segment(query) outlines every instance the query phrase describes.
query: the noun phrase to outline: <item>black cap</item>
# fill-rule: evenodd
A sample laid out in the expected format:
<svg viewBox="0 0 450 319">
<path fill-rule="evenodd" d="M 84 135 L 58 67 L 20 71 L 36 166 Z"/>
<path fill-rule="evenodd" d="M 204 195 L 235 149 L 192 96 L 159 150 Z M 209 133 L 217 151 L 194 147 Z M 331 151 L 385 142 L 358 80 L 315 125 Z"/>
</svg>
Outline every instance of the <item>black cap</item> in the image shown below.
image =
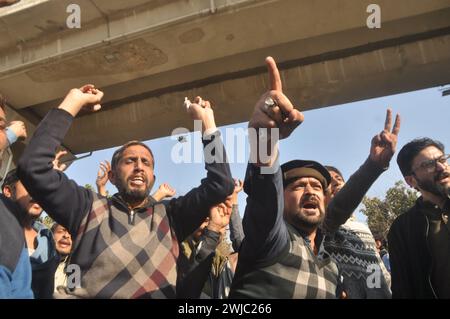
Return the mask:
<svg viewBox="0 0 450 319">
<path fill-rule="evenodd" d="M 282 172 L 283 176 L 283 186 L 285 187 L 292 182 L 302 177 L 313 177 L 319 180 L 325 190 L 331 182 L 331 177 L 327 169 L 319 163 L 314 161 L 308 160 L 292 160 L 281 165 Z"/>
</svg>

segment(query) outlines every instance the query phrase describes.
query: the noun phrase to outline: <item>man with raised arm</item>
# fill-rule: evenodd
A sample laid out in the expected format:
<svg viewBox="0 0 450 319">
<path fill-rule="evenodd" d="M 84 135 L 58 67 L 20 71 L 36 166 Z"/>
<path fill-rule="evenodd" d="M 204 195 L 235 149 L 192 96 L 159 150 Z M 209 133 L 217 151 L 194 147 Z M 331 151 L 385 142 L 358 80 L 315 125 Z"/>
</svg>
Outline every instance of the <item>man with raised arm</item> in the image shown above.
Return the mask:
<svg viewBox="0 0 450 319">
<path fill-rule="evenodd" d="M 330 178 L 328 171 L 319 163 L 311 161 L 294 160 L 279 166 L 277 141 L 272 141 L 272 133 L 264 134 L 264 129 L 279 129 L 280 139 L 287 138 L 303 120 L 303 115 L 295 109 L 287 97 L 283 94 L 280 76 L 274 60 L 269 56 L 266 60 L 269 72 L 271 90 L 265 93 L 256 104 L 255 110 L 249 123 L 250 129 L 256 129 L 260 138 L 251 152 L 251 159 L 247 169 L 244 189 L 248 196 L 243 222 L 245 236 L 240 249 L 238 263 L 229 298 L 335 298 L 338 294 L 338 271 L 336 265 L 329 257 L 322 259 L 317 256 L 320 239 L 317 230 L 324 217 L 325 211 L 325 197 Z M 249 142 L 254 145 L 254 141 Z"/>
<path fill-rule="evenodd" d="M 99 109 L 103 93 L 92 85 L 86 85 L 79 89 L 72 89 L 58 108 L 50 111 L 37 128 L 19 163 L 18 170 L 19 177 L 32 196 L 50 215 L 58 223 L 68 229 L 74 240 L 71 262 L 75 270 L 73 274 L 74 282 L 69 282 L 65 293 L 69 296 L 83 298 L 175 298 L 176 264 L 179 252 L 179 243 L 195 230 L 208 215 L 210 207 L 224 201 L 233 191 L 234 185 L 218 130 L 215 125 L 213 112 L 208 101 L 202 101 L 199 97 L 190 105 L 188 112 L 193 120 L 201 120 L 205 150 L 207 176 L 198 187 L 193 189 L 185 195 L 165 202 L 156 203 L 148 196 L 154 183 L 154 156 L 146 144 L 134 140 L 127 143 L 113 153 L 109 178 L 119 191 L 110 198 L 106 198 L 78 185 L 63 173 L 54 169 L 52 163 L 55 150 L 62 142 L 76 115 L 84 108 L 95 111 Z M 79 271 L 77 283 L 77 266 Z"/>
</svg>

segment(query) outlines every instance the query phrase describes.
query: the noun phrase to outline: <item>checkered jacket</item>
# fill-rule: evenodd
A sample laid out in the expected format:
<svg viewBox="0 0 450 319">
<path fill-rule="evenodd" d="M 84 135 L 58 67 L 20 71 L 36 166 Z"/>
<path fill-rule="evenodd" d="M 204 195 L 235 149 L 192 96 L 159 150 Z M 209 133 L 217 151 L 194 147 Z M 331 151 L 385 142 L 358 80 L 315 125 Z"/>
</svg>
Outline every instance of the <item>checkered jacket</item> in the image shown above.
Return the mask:
<svg viewBox="0 0 450 319">
<path fill-rule="evenodd" d="M 263 298 L 304 299 L 315 299 L 336 298 L 339 280 L 338 269 L 334 261 L 328 257 L 321 259 L 314 254 L 310 246 L 295 228 L 286 223 L 290 239 L 285 251 L 280 257 L 273 261 L 261 266 L 249 270 L 249 265 L 243 267 L 248 269 L 243 277 L 236 274 L 235 278 L 240 277 L 239 281 L 233 283 L 231 298 Z"/>
</svg>

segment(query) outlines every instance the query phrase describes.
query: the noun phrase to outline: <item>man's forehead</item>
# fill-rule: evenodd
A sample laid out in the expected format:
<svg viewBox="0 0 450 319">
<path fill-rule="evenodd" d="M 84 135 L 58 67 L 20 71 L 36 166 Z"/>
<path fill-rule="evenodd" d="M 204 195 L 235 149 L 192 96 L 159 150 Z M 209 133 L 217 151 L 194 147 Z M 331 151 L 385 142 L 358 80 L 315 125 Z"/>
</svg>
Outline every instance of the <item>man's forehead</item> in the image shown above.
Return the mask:
<svg viewBox="0 0 450 319">
<path fill-rule="evenodd" d="M 143 156 L 151 158 L 152 157 L 151 154 L 147 148 L 143 146 L 139 145 L 133 145 L 126 148 L 123 153 L 123 157 L 130 156 L 135 156 L 140 155 L 138 156 Z"/>
<path fill-rule="evenodd" d="M 333 171 L 329 171 L 330 174 L 333 179 L 338 179 L 342 180 L 343 179 L 342 176 L 337 173 Z"/>
<path fill-rule="evenodd" d="M 67 229 L 63 226 L 59 224 L 55 227 L 55 230 L 67 231 Z"/>
<path fill-rule="evenodd" d="M 427 147 L 418 153 L 416 157 L 414 158 L 414 162 L 419 163 L 424 160 L 431 159 L 435 159 L 443 155 L 443 152 L 436 147 L 434 146 L 431 146 Z"/>
<path fill-rule="evenodd" d="M 312 183 L 317 183 L 321 185 L 321 183 L 316 177 L 310 176 L 305 176 L 297 178 L 297 180 L 292 183 L 296 183 L 307 182 Z"/>
</svg>

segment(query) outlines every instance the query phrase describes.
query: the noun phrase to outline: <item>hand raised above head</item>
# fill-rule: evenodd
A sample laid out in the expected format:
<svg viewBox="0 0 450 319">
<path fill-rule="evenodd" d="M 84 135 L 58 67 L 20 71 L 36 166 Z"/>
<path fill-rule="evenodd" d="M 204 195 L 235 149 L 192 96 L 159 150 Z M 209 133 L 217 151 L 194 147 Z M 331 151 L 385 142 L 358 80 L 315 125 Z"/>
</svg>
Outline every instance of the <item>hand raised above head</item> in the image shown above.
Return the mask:
<svg viewBox="0 0 450 319">
<path fill-rule="evenodd" d="M 64 171 L 67 167 L 67 165 L 61 162 L 62 157 L 68 154 L 68 152 L 64 150 L 63 150 L 56 152 L 55 158 L 52 163 L 53 163 L 53 168 L 60 171 Z"/>
<path fill-rule="evenodd" d="M 224 204 L 225 203 L 221 203 L 210 208 L 209 221 L 207 228 L 216 232 L 220 232 L 221 228 L 222 229 L 229 225 L 231 214 L 231 209 Z"/>
<path fill-rule="evenodd" d="M 78 89 L 74 89 L 70 90 L 64 100 L 60 105 L 59 108 L 64 110 L 70 113 L 74 117 L 83 109 L 94 112 L 100 110 L 101 106 L 100 102 L 103 97 L 104 93 L 91 84 L 88 84 Z"/>
<path fill-rule="evenodd" d="M 267 57 L 266 62 L 268 73 L 270 86 L 270 90 L 262 95 L 256 104 L 254 110 L 254 112 L 249 122 L 249 127 L 257 128 L 278 128 L 279 130 L 281 139 L 288 137 L 296 127 L 302 123 L 304 119 L 303 114 L 296 109 L 294 107 L 288 98 L 282 93 L 282 83 L 279 71 L 273 57 Z"/>
<path fill-rule="evenodd" d="M 193 102 L 185 98 L 184 104 L 186 108 L 188 113 L 193 120 L 202 120 L 202 132 L 211 132 L 215 130 L 216 126 L 214 117 L 214 113 L 208 100 L 204 100 L 198 95 Z"/>
<path fill-rule="evenodd" d="M 97 187 L 103 187 L 107 184 L 108 180 L 109 171 L 111 170 L 111 166 L 109 162 L 110 161 L 105 160 L 105 161 L 100 163 L 100 165 L 99 169 L 97 173 L 96 183 Z"/>
<path fill-rule="evenodd" d="M 168 183 L 164 183 L 160 185 L 158 189 L 164 197 L 165 198 L 173 197 L 176 193 L 176 190 L 171 187 Z"/>
<path fill-rule="evenodd" d="M 389 166 L 389 163 L 394 154 L 396 150 L 397 141 L 401 122 L 400 117 L 397 113 L 394 125 L 391 132 L 392 122 L 392 109 L 387 109 L 385 122 L 384 129 L 378 134 L 374 136 L 371 142 L 370 156 L 369 156 L 371 160 L 379 165 L 380 167 L 385 168 Z"/>
<path fill-rule="evenodd" d="M 17 137 L 17 138 L 21 138 L 26 139 L 27 137 L 27 132 L 25 124 L 23 121 L 11 121 L 9 126 L 7 127 L 11 130 L 12 130 Z"/>
</svg>

